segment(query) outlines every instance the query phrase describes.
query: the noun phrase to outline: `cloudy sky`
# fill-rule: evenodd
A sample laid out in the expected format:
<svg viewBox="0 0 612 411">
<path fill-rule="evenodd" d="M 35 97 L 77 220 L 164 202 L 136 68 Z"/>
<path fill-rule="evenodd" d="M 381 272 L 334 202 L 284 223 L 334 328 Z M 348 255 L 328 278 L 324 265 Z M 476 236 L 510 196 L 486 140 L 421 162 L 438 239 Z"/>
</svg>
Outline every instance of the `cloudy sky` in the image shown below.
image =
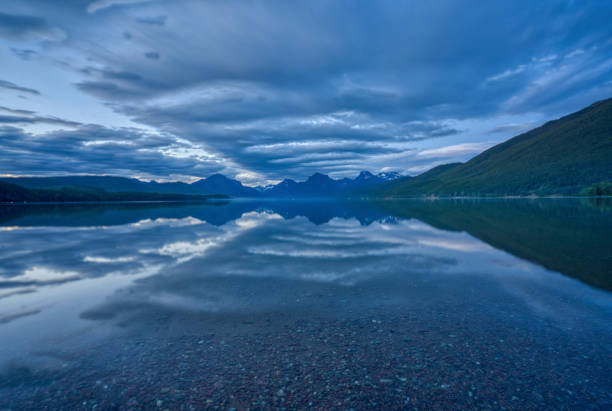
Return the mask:
<svg viewBox="0 0 612 411">
<path fill-rule="evenodd" d="M 317 171 L 336 177 L 352 176 L 365 169 L 375 172 L 394 170 L 413 175 L 439 164 L 465 160 L 496 143 L 612 95 L 612 3 L 608 1 L 378 1 L 172 0 L 2 0 L 0 11 L 0 175 L 106 174 L 186 181 L 220 172 L 251 185 L 275 182 L 286 177 L 302 179 Z"/>
</svg>

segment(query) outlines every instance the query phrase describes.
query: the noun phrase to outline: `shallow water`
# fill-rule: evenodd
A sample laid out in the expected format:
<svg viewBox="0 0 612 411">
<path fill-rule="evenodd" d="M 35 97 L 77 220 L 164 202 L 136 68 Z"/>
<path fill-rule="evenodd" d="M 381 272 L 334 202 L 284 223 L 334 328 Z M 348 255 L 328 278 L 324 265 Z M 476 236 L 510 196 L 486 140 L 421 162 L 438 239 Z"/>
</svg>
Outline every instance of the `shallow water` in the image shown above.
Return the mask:
<svg viewBox="0 0 612 411">
<path fill-rule="evenodd" d="M 612 211 L 607 201 L 517 200 L 362 202 L 260 202 L 232 201 L 227 203 L 0 206 L 0 408 L 200 408 L 204 407 L 429 408 L 581 408 L 604 409 L 612 407 L 612 234 Z"/>
</svg>

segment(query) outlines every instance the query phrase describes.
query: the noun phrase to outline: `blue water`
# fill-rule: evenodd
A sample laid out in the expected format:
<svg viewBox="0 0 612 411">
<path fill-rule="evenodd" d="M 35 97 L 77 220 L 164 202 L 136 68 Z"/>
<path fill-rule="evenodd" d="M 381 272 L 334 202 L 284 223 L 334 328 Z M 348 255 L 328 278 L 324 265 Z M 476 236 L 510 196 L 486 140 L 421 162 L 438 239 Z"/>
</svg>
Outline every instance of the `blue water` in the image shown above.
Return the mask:
<svg viewBox="0 0 612 411">
<path fill-rule="evenodd" d="M 363 202 L 263 202 L 231 201 L 227 203 L 1 206 L 0 222 L 0 408 L 48 408 L 253 407 L 381 407 L 608 408 L 612 406 L 611 354 L 612 318 L 612 211 L 606 202 L 530 200 Z"/>
</svg>

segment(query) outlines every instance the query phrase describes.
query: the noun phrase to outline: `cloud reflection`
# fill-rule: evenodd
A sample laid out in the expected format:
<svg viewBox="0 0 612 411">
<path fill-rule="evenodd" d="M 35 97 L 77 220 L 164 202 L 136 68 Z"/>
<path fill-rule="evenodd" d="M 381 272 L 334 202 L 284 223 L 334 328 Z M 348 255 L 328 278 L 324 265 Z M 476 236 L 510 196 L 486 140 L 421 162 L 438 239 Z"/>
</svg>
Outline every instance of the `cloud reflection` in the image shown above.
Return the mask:
<svg viewBox="0 0 612 411">
<path fill-rule="evenodd" d="M 455 300 L 466 304 L 476 290 L 494 300 L 501 297 L 521 301 L 539 315 L 554 316 L 555 296 L 573 296 L 577 289 L 583 294 L 580 308 L 566 307 L 565 317 L 572 317 L 588 301 L 604 310 L 609 303 L 593 300 L 593 292 L 575 282 L 487 245 L 464 231 L 439 228 L 408 216 L 405 203 L 400 204 L 402 213 L 389 214 L 365 204 L 355 209 L 327 203 L 295 204 L 293 209 L 285 203 L 249 204 L 237 202 L 223 207 L 195 206 L 139 209 L 104 208 L 100 214 L 75 208 L 76 215 L 92 215 L 84 221 L 96 221 L 95 226 L 43 225 L 47 221 L 74 223 L 75 214 L 50 220 L 43 215 L 21 216 L 7 222 L 13 230 L 3 232 L 0 253 L 0 343 L 10 344 L 15 335 L 37 329 L 41 336 L 75 332 L 96 323 L 96 327 L 115 329 L 115 325 L 138 327 L 160 318 L 224 318 L 275 313 L 317 313 L 326 315 L 411 307 L 415 305 L 443 304 L 449 291 Z M 445 217 L 461 206 L 444 203 L 446 208 L 429 216 L 433 224 L 441 224 L 436 218 Z M 427 213 L 440 204 L 423 203 Z M 49 326 L 63 323 L 61 331 Z M 31 224 L 25 229 L 15 221 Z M 32 336 L 33 345 L 40 337 Z"/>
</svg>

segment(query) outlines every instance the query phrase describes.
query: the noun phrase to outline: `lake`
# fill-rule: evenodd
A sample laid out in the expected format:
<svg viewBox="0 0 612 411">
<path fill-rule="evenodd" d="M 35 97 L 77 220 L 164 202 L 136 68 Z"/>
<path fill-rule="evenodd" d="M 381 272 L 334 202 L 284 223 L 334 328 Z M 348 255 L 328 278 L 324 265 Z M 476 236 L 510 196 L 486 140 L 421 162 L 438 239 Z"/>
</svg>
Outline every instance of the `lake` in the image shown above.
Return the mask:
<svg viewBox="0 0 612 411">
<path fill-rule="evenodd" d="M 0 409 L 219 408 L 421 408 L 610 409 L 612 405 L 612 208 L 609 200 L 517 199 L 509 200 L 412 200 L 388 202 L 287 201 L 127 204 L 5 205 L 0 208 Z"/>
</svg>

